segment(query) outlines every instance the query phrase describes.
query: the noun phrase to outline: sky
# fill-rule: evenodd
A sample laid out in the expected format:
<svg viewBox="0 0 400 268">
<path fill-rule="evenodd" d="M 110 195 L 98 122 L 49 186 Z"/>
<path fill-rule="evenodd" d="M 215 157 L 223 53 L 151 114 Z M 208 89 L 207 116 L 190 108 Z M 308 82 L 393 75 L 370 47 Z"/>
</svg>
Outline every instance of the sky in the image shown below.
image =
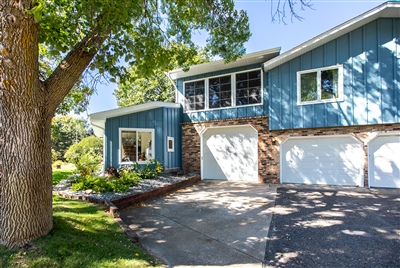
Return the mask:
<svg viewBox="0 0 400 268">
<path fill-rule="evenodd" d="M 380 5 L 387 1 L 369 0 L 309 0 L 312 5 L 312 9 L 308 8 L 301 10 L 299 4 L 296 5 L 296 13 L 303 18 L 301 21 L 296 19 L 291 20 L 289 13 L 285 21 L 287 23 L 279 22 L 272 22 L 272 11 L 276 10 L 278 0 L 235 0 L 235 4 L 236 8 L 246 10 L 249 17 L 250 27 L 252 35 L 249 40 L 245 45 L 247 54 L 271 48 L 281 47 L 281 54 L 289 50 L 314 37 L 328 30 Z M 97 93 L 92 96 L 89 103 L 87 114 L 118 108 L 116 100 L 113 93 L 117 86 L 115 83 L 101 84 L 97 89 Z M 206 37 L 198 34 L 193 39 L 199 46 L 204 45 Z"/>
</svg>

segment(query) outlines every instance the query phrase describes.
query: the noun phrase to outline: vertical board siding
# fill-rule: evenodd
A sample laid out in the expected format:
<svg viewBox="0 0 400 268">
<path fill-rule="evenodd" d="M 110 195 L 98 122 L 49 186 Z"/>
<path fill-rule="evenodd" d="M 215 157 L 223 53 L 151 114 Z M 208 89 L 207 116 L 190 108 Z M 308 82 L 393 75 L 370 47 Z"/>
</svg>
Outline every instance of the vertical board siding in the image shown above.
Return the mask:
<svg viewBox="0 0 400 268">
<path fill-rule="evenodd" d="M 398 43 L 400 32 L 400 18 L 381 18 L 342 36 L 273 69 L 268 72 L 268 86 L 270 126 L 271 130 L 287 129 L 363 125 L 400 122 L 400 88 L 400 49 Z M 344 101 L 339 102 L 302 105 L 297 105 L 297 71 L 332 66 L 338 64 L 343 65 L 344 77 Z"/>
<path fill-rule="evenodd" d="M 156 108 L 156 109 L 130 114 L 106 119 L 105 142 L 105 160 L 104 158 L 105 168 L 109 166 L 119 167 L 119 128 L 149 128 L 154 129 L 154 134 L 155 158 L 161 161 L 165 166 L 165 168 L 170 168 L 181 167 L 181 150 L 177 150 L 176 142 L 180 142 L 180 127 L 179 123 L 181 122 L 180 109 L 168 108 Z M 167 143 L 166 145 L 167 136 L 171 136 L 175 138 L 175 151 L 167 154 Z"/>
</svg>

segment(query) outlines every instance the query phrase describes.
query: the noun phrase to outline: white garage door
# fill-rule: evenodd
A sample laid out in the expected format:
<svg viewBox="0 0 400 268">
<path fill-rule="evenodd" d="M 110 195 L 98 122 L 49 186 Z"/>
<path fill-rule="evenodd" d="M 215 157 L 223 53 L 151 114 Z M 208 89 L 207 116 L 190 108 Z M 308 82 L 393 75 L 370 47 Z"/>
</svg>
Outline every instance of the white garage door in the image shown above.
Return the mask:
<svg viewBox="0 0 400 268">
<path fill-rule="evenodd" d="M 256 130 L 248 125 L 243 126 L 207 128 L 202 134 L 202 179 L 209 179 L 235 181 L 239 181 L 258 182 L 258 155 L 257 151 L 258 143 L 258 135 Z"/>
<path fill-rule="evenodd" d="M 281 183 L 288 183 L 317 184 L 328 185 L 342 185 L 363 186 L 363 167 L 364 157 L 363 144 L 353 136 L 349 135 L 342 135 L 340 136 L 302 137 L 290 137 L 281 144 Z"/>
<path fill-rule="evenodd" d="M 395 134 L 383 134 L 379 135 L 370 141 L 368 145 L 368 169 L 369 187 L 377 187 L 400 188 L 400 132 Z"/>
</svg>

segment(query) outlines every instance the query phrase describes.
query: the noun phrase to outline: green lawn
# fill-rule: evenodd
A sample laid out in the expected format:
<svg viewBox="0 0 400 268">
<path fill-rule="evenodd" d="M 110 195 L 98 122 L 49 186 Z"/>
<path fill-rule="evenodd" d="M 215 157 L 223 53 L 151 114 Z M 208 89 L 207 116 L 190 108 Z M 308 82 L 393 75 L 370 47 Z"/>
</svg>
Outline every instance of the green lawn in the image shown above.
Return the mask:
<svg viewBox="0 0 400 268">
<path fill-rule="evenodd" d="M 53 177 L 53 185 L 57 184 L 58 183 L 62 180 L 67 178 L 75 172 L 76 172 L 76 169 L 74 165 L 72 164 L 67 164 L 65 165 L 61 165 L 61 169 L 56 169 L 58 168 L 53 167 L 53 173 L 52 171 Z"/>
<path fill-rule="evenodd" d="M 137 245 L 129 241 L 126 235 L 112 217 L 108 215 L 98 206 L 82 201 L 65 199 L 57 196 L 53 196 L 53 209 L 54 227 L 50 234 L 32 241 L 29 245 L 24 248 L 10 250 L 0 245 L 0 267 L 69 267 L 73 268 L 78 267 L 163 267 L 153 257 L 145 252 Z M 55 171 L 56 175 L 61 177 L 61 172 Z"/>
</svg>

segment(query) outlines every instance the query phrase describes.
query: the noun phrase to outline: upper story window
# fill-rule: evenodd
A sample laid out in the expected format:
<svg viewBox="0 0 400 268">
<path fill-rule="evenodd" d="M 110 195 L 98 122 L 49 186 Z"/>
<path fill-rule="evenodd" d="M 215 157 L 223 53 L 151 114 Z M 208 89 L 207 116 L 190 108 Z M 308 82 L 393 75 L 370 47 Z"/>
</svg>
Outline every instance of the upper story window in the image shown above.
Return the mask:
<svg viewBox="0 0 400 268">
<path fill-rule="evenodd" d="M 297 72 L 298 98 L 298 104 L 309 104 L 323 102 L 328 102 L 343 101 L 343 66 L 333 66 L 331 67 L 315 69 Z"/>
<path fill-rule="evenodd" d="M 185 109 L 188 111 L 199 110 L 203 110 L 205 107 L 205 80 L 202 80 L 198 81 L 185 83 L 184 89 L 185 91 Z"/>
<path fill-rule="evenodd" d="M 262 99 L 261 86 L 261 70 L 236 74 L 236 106 L 252 104 L 257 104 L 261 103 Z"/>
<path fill-rule="evenodd" d="M 188 111 L 195 111 L 202 110 L 223 108 L 248 105 L 262 104 L 262 74 L 260 69 L 246 72 L 236 73 L 194 81 L 184 82 L 185 110 Z"/>
<path fill-rule="evenodd" d="M 146 161 L 153 158 L 154 154 L 154 129 L 142 129 L 124 128 L 120 128 L 119 131 L 120 143 L 119 150 L 120 154 L 119 157 L 121 162 L 139 162 Z"/>
<path fill-rule="evenodd" d="M 230 107 L 232 104 L 232 94 L 231 79 L 231 75 L 227 75 L 229 76 L 223 76 L 209 79 L 209 109 L 226 107 Z"/>
</svg>

